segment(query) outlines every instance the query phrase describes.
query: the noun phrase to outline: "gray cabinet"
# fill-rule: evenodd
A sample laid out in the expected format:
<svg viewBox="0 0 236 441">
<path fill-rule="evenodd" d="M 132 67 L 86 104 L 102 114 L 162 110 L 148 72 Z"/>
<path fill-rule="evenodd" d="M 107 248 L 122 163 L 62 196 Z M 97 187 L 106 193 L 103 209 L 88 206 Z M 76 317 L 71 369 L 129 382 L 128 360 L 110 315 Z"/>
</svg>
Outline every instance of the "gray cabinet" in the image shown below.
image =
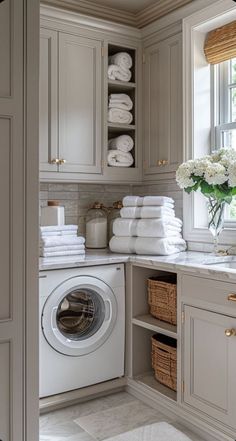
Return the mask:
<svg viewBox="0 0 236 441">
<path fill-rule="evenodd" d="M 189 306 L 185 306 L 184 351 L 184 402 L 204 413 L 233 428 L 236 428 L 235 412 L 236 406 L 236 378 L 235 374 L 236 356 L 236 335 L 226 336 L 236 328 L 236 318 L 231 317 Z"/>
<path fill-rule="evenodd" d="M 101 147 L 102 129 L 101 122 L 102 106 L 101 95 L 102 91 L 101 64 L 101 52 L 102 42 L 93 39 L 42 28 L 41 33 L 40 58 L 40 134 L 39 138 L 40 160 L 40 172 L 55 172 L 56 178 L 65 173 L 70 174 L 92 174 L 101 173 Z M 44 174 L 43 178 L 51 179 L 52 175 Z"/>
<path fill-rule="evenodd" d="M 182 34 L 178 34 L 146 47 L 144 54 L 144 63 L 143 67 L 144 83 L 144 128 L 143 132 L 144 156 L 144 176 L 148 178 L 152 175 L 159 173 L 171 172 L 175 171 L 182 159 Z"/>
</svg>

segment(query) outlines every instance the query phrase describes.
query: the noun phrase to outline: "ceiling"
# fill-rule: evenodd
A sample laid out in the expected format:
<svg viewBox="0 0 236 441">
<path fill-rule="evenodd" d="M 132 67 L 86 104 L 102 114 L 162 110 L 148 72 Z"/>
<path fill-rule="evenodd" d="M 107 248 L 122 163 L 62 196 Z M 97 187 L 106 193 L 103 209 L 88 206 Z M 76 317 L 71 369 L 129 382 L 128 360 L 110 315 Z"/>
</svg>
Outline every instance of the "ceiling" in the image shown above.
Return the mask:
<svg viewBox="0 0 236 441">
<path fill-rule="evenodd" d="M 98 4 L 112 8 L 116 9 L 133 13 L 137 13 L 144 9 L 145 8 L 156 3 L 158 3 L 158 0 L 96 0 L 96 4 Z"/>
</svg>

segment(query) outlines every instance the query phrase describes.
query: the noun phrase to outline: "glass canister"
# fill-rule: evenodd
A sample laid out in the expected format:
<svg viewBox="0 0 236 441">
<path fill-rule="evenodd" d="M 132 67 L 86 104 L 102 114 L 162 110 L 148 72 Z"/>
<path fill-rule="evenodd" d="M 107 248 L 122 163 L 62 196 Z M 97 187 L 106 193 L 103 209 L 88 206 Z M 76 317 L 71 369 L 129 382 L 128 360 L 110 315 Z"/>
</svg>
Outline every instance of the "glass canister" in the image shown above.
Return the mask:
<svg viewBox="0 0 236 441">
<path fill-rule="evenodd" d="M 86 217 L 86 248 L 98 249 L 107 248 L 107 215 L 106 211 L 101 203 L 95 202 L 93 206 L 88 210 Z"/>
<path fill-rule="evenodd" d="M 108 216 L 108 240 L 109 242 L 113 235 L 113 224 L 115 219 L 119 217 L 120 217 L 120 209 L 123 207 L 122 202 L 123 201 L 117 201 L 113 203 L 113 207 L 110 212 Z"/>
</svg>

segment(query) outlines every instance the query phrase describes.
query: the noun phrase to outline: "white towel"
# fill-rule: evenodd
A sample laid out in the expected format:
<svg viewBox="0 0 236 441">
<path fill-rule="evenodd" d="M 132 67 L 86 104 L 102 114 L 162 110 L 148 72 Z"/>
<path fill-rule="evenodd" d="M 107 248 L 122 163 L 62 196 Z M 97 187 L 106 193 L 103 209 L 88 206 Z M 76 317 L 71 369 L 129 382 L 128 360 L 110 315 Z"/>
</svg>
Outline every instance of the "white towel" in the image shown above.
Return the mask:
<svg viewBox="0 0 236 441">
<path fill-rule="evenodd" d="M 111 56 L 109 56 L 109 64 L 114 64 L 119 66 L 123 69 L 129 69 L 131 68 L 133 63 L 132 58 L 127 52 L 119 52 Z"/>
<path fill-rule="evenodd" d="M 142 197 L 138 196 L 125 196 L 123 199 L 123 205 L 124 207 L 129 206 L 129 207 L 142 206 L 174 206 L 174 200 L 171 198 L 163 196 L 146 196 Z"/>
<path fill-rule="evenodd" d="M 123 69 L 119 66 L 114 64 L 112 64 L 108 66 L 108 78 L 111 80 L 117 80 L 127 82 L 129 82 L 131 78 L 132 74 L 130 70 L 128 69 Z"/>
<path fill-rule="evenodd" d="M 77 245 L 68 245 L 50 246 L 41 246 L 40 248 L 40 252 L 54 252 L 67 251 L 80 250 L 85 250 L 85 245 L 79 245 L 75 244 Z"/>
<path fill-rule="evenodd" d="M 40 227 L 40 231 L 42 235 L 53 234 L 55 233 L 56 235 L 69 234 L 77 234 L 78 228 L 78 226 L 76 225 L 64 225 L 62 226 L 42 226 Z"/>
<path fill-rule="evenodd" d="M 116 108 L 112 108 L 108 110 L 108 122 L 114 123 L 127 124 L 131 124 L 133 117 L 131 113 L 129 111 Z"/>
<path fill-rule="evenodd" d="M 42 257 L 53 257 L 77 255 L 81 256 L 85 256 L 85 251 L 83 250 L 72 250 L 70 251 L 51 252 L 44 252 L 44 254 L 40 256 Z"/>
<path fill-rule="evenodd" d="M 120 94 L 110 94 L 109 97 L 109 108 L 116 108 L 125 110 L 130 111 L 133 107 L 133 103 L 131 99 L 127 94 L 122 93 Z"/>
<path fill-rule="evenodd" d="M 117 149 L 123 152 L 127 153 L 131 151 L 134 145 L 134 142 L 130 135 L 121 135 L 119 137 L 113 138 L 108 141 L 108 145 L 109 149 L 117 150 L 115 149 Z"/>
<path fill-rule="evenodd" d="M 67 236 L 61 237 L 47 237 L 41 238 L 41 246 L 47 247 L 45 246 L 54 247 L 65 245 L 81 245 L 85 243 L 85 241 L 84 237 L 80 236 L 76 237 Z"/>
<path fill-rule="evenodd" d="M 171 208 L 164 206 L 147 206 L 143 207 L 123 207 L 120 211 L 120 216 L 123 218 L 133 219 L 138 218 L 146 219 L 151 218 L 160 218 L 164 216 L 168 216 L 175 217 L 175 211 Z"/>
<path fill-rule="evenodd" d="M 53 237 L 58 236 L 62 237 L 68 236 L 73 237 L 77 237 L 77 231 L 73 230 L 70 230 L 66 231 L 52 231 L 40 233 L 40 237 L 44 238 L 49 237 Z"/>
<path fill-rule="evenodd" d="M 159 238 L 129 237 L 113 236 L 109 244 L 111 252 L 123 253 L 127 253 L 131 254 L 133 253 L 145 255 L 169 255 L 180 252 L 185 251 L 186 247 L 186 242 L 181 238 L 176 237 L 164 238 Z"/>
<path fill-rule="evenodd" d="M 119 150 L 109 150 L 107 155 L 107 159 L 108 163 L 110 166 L 123 167 L 131 167 L 134 161 L 132 154 L 128 152 L 123 152 Z"/>
<path fill-rule="evenodd" d="M 132 219 L 118 218 L 114 220 L 113 225 L 113 234 L 117 236 L 127 236 L 150 237 L 170 237 L 172 236 L 181 237 L 181 221 L 178 219 L 166 216 L 162 218 L 150 219 Z"/>
</svg>

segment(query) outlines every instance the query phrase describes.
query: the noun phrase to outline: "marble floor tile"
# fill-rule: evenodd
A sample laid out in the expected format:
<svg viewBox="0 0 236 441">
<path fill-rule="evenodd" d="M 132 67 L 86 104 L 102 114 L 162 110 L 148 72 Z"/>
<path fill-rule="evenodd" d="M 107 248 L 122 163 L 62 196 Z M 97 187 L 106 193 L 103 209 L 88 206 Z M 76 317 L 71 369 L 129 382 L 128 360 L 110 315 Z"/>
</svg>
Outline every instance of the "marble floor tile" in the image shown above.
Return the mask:
<svg viewBox="0 0 236 441">
<path fill-rule="evenodd" d="M 97 439 L 102 440 L 136 428 L 145 425 L 161 421 L 167 421 L 167 417 L 156 410 L 148 406 L 140 401 L 135 399 L 134 401 L 129 403 L 118 406 L 96 413 L 91 416 L 81 417 L 75 420 L 78 425 Z"/>
</svg>

